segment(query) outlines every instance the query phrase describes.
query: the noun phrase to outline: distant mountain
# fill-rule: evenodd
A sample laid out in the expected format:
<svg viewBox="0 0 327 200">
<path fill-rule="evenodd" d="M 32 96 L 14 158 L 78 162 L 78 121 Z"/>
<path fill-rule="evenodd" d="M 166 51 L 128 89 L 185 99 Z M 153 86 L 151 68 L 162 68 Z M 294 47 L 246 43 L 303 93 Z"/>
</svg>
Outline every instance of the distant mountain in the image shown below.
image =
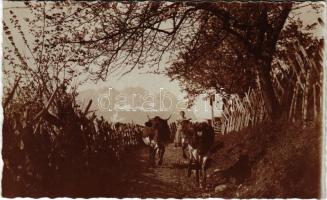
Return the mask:
<svg viewBox="0 0 327 200">
<path fill-rule="evenodd" d="M 141 87 L 129 87 L 122 90 L 117 90 L 113 88 L 107 87 L 105 88 L 91 89 L 80 91 L 76 101 L 81 105 L 82 110 L 86 108 L 89 101 L 92 100 L 92 104 L 90 108 L 91 111 L 95 111 L 98 117 L 102 116 L 106 119 L 113 122 L 133 122 L 139 124 L 143 124 L 147 119 L 148 114 L 150 117 L 159 116 L 163 118 L 168 118 L 172 114 L 170 122 L 175 121 L 178 117 L 181 110 L 185 105 L 180 99 L 179 101 L 174 94 L 164 90 L 160 90 L 154 94 Z M 186 116 L 195 119 L 194 113 L 190 111 L 186 111 Z"/>
</svg>

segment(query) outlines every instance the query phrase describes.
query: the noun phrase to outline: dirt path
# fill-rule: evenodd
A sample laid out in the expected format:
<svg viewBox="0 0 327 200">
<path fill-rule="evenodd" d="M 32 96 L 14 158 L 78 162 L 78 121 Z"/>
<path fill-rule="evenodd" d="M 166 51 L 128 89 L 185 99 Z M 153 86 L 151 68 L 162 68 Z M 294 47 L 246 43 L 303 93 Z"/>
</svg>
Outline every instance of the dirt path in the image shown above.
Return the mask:
<svg viewBox="0 0 327 200">
<path fill-rule="evenodd" d="M 141 148 L 134 152 L 129 160 L 121 167 L 125 169 L 121 174 L 120 178 L 117 181 L 114 191 L 111 191 L 112 195 L 116 197 L 137 197 L 142 198 L 149 197 L 174 198 L 197 197 L 201 197 L 204 192 L 195 186 L 195 178 L 193 174 L 189 179 L 186 175 L 187 160 L 182 159 L 181 148 L 175 148 L 172 143 L 166 147 L 166 151 L 164 157 L 164 161 L 162 166 L 150 167 L 148 165 L 148 148 Z"/>
</svg>

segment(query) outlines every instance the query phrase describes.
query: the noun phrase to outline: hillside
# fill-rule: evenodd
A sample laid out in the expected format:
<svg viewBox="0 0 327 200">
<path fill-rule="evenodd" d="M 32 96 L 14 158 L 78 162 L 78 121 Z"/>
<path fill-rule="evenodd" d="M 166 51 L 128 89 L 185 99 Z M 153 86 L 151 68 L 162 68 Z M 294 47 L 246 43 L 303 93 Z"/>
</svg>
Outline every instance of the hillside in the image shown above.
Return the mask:
<svg viewBox="0 0 327 200">
<path fill-rule="evenodd" d="M 221 148 L 214 154 L 213 158 L 210 181 L 211 188 L 213 189 L 220 185 L 227 185 L 226 190 L 211 194 L 212 196 L 227 197 L 250 198 L 284 198 L 288 197 L 297 198 L 318 198 L 320 185 L 321 146 L 322 136 L 320 123 L 311 124 L 308 128 L 303 128 L 299 125 L 279 123 L 273 124 L 265 124 L 260 126 L 254 130 L 249 129 L 236 133 L 232 133 L 219 138 Z"/>
</svg>

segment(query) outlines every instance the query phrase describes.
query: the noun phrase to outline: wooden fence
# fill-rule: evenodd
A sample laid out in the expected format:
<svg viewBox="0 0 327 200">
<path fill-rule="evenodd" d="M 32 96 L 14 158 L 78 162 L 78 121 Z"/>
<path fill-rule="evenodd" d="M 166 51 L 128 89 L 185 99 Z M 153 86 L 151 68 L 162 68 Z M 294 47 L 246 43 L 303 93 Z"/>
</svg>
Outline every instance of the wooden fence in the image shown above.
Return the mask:
<svg viewBox="0 0 327 200">
<path fill-rule="evenodd" d="M 269 120 L 269 115 L 265 106 L 264 107 L 264 102 L 261 91 L 249 90 L 242 98 L 238 95 L 234 95 L 229 99 L 227 104 L 225 104 L 223 109 L 222 116 L 220 132 L 223 134 L 228 133 L 234 131 L 239 131 L 244 128 L 249 126 L 253 126 L 265 120 Z"/>
<path fill-rule="evenodd" d="M 322 50 L 318 53 L 319 55 L 314 57 L 308 54 L 307 50 L 298 42 L 292 47 L 297 51 L 292 55 L 288 56 L 287 62 L 277 62 L 278 67 L 282 71 L 273 73 L 274 90 L 280 104 L 284 110 L 283 112 L 286 120 L 293 122 L 297 121 L 301 122 L 304 127 L 309 122 L 321 117 L 322 99 L 323 73 L 323 68 L 321 62 L 323 53 Z M 234 131 L 239 131 L 245 127 L 254 126 L 264 121 L 270 120 L 269 114 L 266 108 L 262 93 L 260 90 L 249 89 L 242 98 L 238 95 L 231 95 L 228 99 L 224 106 L 221 119 L 219 123 L 215 123 L 217 130 L 224 134 Z"/>
<path fill-rule="evenodd" d="M 288 108 L 287 119 L 293 122 L 298 121 L 303 122 L 304 127 L 308 121 L 312 121 L 318 117 L 321 109 L 322 103 L 323 70 L 321 62 L 322 54 L 323 56 L 322 50 L 318 52 L 319 56 L 313 57 L 308 54 L 304 47 L 299 42 L 294 45 L 293 49 L 298 49 L 298 51 L 288 57 L 288 63 L 289 72 L 288 77 L 292 77 L 288 80 L 288 84 L 283 83 L 282 77 L 274 76 L 274 82 L 276 86 L 275 91 L 279 99 L 280 103 L 287 103 L 290 105 L 285 108 Z M 285 102 L 285 98 L 289 98 L 290 101 Z M 280 67 L 283 63 L 279 62 Z"/>
</svg>

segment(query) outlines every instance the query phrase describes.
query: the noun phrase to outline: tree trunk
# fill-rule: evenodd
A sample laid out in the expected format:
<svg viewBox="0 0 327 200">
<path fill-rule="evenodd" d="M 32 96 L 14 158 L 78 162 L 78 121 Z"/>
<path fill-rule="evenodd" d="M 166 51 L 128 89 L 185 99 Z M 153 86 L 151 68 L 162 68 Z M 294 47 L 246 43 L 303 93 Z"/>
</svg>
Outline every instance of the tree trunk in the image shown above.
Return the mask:
<svg viewBox="0 0 327 200">
<path fill-rule="evenodd" d="M 264 31 L 260 34 L 267 34 L 268 37 L 266 41 L 262 43 L 261 48 L 257 48 L 260 50 L 255 52 L 255 56 L 258 60 L 258 64 L 261 88 L 262 88 L 264 99 L 267 107 L 270 112 L 271 116 L 273 120 L 278 119 L 282 114 L 281 110 L 281 106 L 278 101 L 278 99 L 275 93 L 271 75 L 270 75 L 272 63 L 280 33 L 282 30 L 290 12 L 292 8 L 292 3 L 284 3 L 286 4 L 283 9 L 280 16 L 280 22 L 276 28 L 271 32 L 266 32 Z"/>
<path fill-rule="evenodd" d="M 265 105 L 267 106 L 268 111 L 271 115 L 272 119 L 277 119 L 279 116 L 279 108 L 280 106 L 276 95 L 274 91 L 272 79 L 271 81 L 270 71 L 271 67 L 271 62 L 267 61 L 267 62 L 262 61 L 260 62 L 259 63 L 259 69 L 260 83 L 263 94 L 263 97 L 265 101 Z"/>
</svg>

